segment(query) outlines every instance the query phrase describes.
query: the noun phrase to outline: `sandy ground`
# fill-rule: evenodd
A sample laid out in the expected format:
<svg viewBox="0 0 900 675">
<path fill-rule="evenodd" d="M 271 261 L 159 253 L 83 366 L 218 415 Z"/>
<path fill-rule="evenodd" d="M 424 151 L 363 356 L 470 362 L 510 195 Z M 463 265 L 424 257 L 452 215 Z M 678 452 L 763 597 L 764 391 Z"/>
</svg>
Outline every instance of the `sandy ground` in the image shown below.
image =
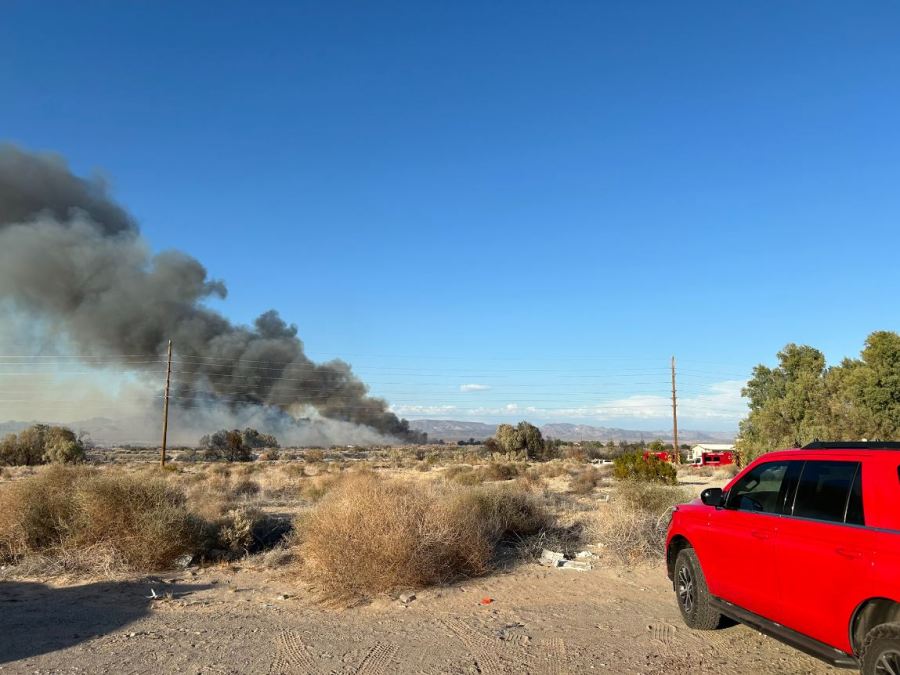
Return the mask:
<svg viewBox="0 0 900 675">
<path fill-rule="evenodd" d="M 713 632 L 690 631 L 682 623 L 662 565 L 630 570 L 605 566 L 602 561 L 590 572 L 550 569 L 529 563 L 505 573 L 419 593 L 409 605 L 387 597 L 359 607 L 336 609 L 317 603 L 312 593 L 284 574 L 242 566 L 218 567 L 128 580 L 57 586 L 21 581 L 0 583 L 0 671 L 15 673 L 395 673 L 688 673 L 820 673 L 834 670 L 741 625 Z"/>
</svg>

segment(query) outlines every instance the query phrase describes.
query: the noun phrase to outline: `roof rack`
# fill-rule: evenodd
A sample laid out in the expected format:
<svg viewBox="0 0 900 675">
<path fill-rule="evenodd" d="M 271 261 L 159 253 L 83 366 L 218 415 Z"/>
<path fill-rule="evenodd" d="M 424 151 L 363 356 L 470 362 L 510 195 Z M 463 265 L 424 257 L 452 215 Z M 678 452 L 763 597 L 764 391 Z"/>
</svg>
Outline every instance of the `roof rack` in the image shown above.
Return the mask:
<svg viewBox="0 0 900 675">
<path fill-rule="evenodd" d="M 802 449 L 807 449 L 811 450 L 816 449 L 900 449 L 900 442 L 888 441 L 830 441 L 828 442 L 816 441 L 804 445 Z"/>
</svg>

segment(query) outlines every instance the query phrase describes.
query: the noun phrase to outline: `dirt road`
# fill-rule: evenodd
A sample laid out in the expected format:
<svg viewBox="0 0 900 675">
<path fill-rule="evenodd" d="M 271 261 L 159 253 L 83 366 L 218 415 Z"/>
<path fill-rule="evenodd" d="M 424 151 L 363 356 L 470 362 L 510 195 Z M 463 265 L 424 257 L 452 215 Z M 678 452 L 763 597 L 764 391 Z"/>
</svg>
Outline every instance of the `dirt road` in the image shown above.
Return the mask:
<svg viewBox="0 0 900 675">
<path fill-rule="evenodd" d="M 816 673 L 837 671 L 741 626 L 710 633 L 690 631 L 682 625 L 662 566 L 647 567 L 632 571 L 602 565 L 590 572 L 548 569 L 530 563 L 513 571 L 421 593 L 407 605 L 387 597 L 350 610 L 327 608 L 316 602 L 311 592 L 280 572 L 222 567 L 156 577 L 55 587 L 21 581 L 0 582 L 0 669 L 8 673 L 356 673 L 374 675 L 381 673 L 584 673 Z"/>
</svg>

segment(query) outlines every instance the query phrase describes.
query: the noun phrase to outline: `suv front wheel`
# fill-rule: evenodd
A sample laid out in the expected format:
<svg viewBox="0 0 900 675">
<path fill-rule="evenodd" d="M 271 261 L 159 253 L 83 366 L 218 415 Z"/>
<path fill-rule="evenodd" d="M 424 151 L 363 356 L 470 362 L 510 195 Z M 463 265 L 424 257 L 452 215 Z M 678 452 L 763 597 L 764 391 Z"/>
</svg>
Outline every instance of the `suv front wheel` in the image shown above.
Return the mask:
<svg viewBox="0 0 900 675">
<path fill-rule="evenodd" d="M 711 630 L 719 627 L 722 617 L 710 604 L 710 596 L 698 558 L 692 548 L 684 548 L 677 556 L 674 572 L 674 584 L 679 608 L 685 622 L 690 628 L 704 630 Z"/>
<path fill-rule="evenodd" d="M 892 675 L 900 673 L 900 623 L 890 623 L 880 625 L 872 629 L 866 636 L 862 652 L 861 672 L 865 675 Z"/>
</svg>

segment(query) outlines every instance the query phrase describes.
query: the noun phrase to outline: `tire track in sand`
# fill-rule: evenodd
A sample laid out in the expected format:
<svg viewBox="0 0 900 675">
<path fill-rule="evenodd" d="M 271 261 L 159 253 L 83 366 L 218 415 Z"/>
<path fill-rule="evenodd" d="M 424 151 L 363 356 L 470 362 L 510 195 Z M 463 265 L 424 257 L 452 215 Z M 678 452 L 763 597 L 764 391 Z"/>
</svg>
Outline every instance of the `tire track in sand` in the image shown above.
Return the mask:
<svg viewBox="0 0 900 675">
<path fill-rule="evenodd" d="M 448 617 L 441 620 L 445 627 L 453 633 L 468 650 L 471 655 L 475 660 L 478 671 L 484 675 L 499 675 L 509 673 L 522 673 L 528 670 L 526 665 L 527 655 L 521 647 L 515 649 L 508 643 L 490 638 L 474 629 L 460 619 L 453 617 Z"/>
<path fill-rule="evenodd" d="M 271 675 L 313 675 L 318 672 L 316 663 L 307 651 L 306 647 L 297 634 L 290 631 L 281 631 L 276 640 L 276 656 L 269 670 Z"/>
<path fill-rule="evenodd" d="M 549 675 L 563 675 L 571 671 L 567 667 L 568 656 L 566 644 L 560 638 L 551 638 L 545 643 L 544 648 L 543 661 L 541 670 Z"/>
<path fill-rule="evenodd" d="M 359 666 L 355 671 L 356 675 L 381 675 L 385 673 L 393 672 L 389 668 L 398 650 L 398 646 L 379 643 L 370 649 Z"/>
</svg>

